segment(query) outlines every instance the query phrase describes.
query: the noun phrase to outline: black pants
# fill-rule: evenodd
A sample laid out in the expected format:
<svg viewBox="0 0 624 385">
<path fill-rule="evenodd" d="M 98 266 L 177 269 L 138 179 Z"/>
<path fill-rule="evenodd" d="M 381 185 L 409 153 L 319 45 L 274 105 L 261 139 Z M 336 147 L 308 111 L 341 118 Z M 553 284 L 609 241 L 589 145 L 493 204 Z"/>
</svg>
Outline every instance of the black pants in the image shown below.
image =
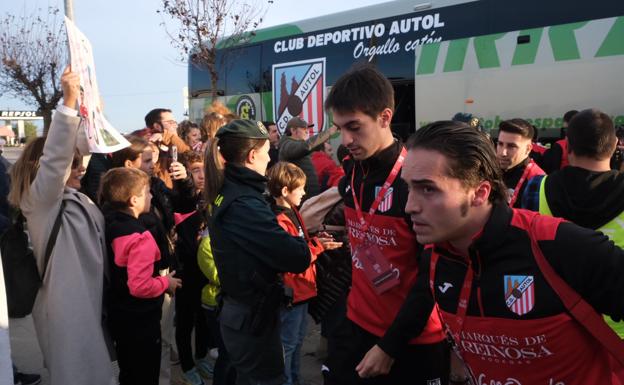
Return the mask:
<svg viewBox="0 0 624 385">
<path fill-rule="evenodd" d="M 281 385 L 285 382 L 284 365 L 284 355 L 281 340 L 278 313 L 279 309 L 275 309 L 275 322 L 262 331 L 260 335 L 251 333 L 252 310 L 250 306 L 232 301 L 226 297 L 219 316 L 221 336 L 233 366 L 237 374 L 236 385 Z"/>
<path fill-rule="evenodd" d="M 422 345 L 409 345 L 400 356 L 395 357 L 395 361 L 389 374 L 372 378 L 363 379 L 358 376 L 355 368 L 363 358 L 370 348 L 380 339 L 364 330 L 347 318 L 345 318 L 344 324 L 334 330 L 336 334 L 330 337 L 334 342 L 333 349 L 328 351 L 327 365 L 329 369 L 326 385 L 415 385 L 448 384 L 449 350 L 445 340 L 439 343 Z"/>
<path fill-rule="evenodd" d="M 160 319 L 133 326 L 132 322 L 124 324 L 120 322 L 110 331 L 112 332 L 120 370 L 119 379 L 120 385 L 158 385 L 159 381 L 160 364 L 161 356 L 161 342 Z"/>
<path fill-rule="evenodd" d="M 176 299 L 175 303 L 176 317 L 176 326 L 175 337 L 182 370 L 185 372 L 191 370 L 195 365 L 193 357 L 192 346 L 191 341 L 193 328 L 195 331 L 195 358 L 203 358 L 207 355 L 209 338 L 209 331 L 204 312 L 201 306 L 201 287 L 196 287 L 190 286 L 181 288 L 176 291 Z"/>
</svg>

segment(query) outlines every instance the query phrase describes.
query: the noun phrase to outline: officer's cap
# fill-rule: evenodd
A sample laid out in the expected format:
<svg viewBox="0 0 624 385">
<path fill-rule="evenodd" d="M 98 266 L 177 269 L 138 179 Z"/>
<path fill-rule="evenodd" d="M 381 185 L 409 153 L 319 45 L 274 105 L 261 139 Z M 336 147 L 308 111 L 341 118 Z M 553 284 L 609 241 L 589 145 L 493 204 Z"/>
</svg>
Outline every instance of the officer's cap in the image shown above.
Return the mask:
<svg viewBox="0 0 624 385">
<path fill-rule="evenodd" d="M 229 137 L 235 137 L 253 139 L 269 139 L 268 132 L 264 125 L 258 121 L 243 119 L 236 119 L 221 127 L 216 133 L 216 137 L 220 138 Z"/>
</svg>

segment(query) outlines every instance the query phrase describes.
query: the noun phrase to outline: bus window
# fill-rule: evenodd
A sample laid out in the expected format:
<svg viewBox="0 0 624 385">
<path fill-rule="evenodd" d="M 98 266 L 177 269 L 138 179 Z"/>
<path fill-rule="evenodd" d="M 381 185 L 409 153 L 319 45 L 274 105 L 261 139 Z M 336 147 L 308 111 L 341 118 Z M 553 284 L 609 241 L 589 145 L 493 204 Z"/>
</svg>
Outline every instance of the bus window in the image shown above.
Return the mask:
<svg viewBox="0 0 624 385">
<path fill-rule="evenodd" d="M 224 57 L 224 64 L 223 66 L 226 70 L 226 83 L 227 95 L 236 95 L 260 92 L 262 79 L 260 71 L 261 55 L 261 45 L 255 45 L 229 50 Z"/>
</svg>

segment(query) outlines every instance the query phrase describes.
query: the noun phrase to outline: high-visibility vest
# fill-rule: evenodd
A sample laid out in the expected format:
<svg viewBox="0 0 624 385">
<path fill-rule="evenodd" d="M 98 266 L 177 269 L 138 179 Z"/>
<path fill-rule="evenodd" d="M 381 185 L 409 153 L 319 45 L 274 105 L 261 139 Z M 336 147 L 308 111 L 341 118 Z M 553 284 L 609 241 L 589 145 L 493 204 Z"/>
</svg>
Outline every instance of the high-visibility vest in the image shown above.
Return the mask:
<svg viewBox="0 0 624 385">
<path fill-rule="evenodd" d="M 595 230 L 602 232 L 620 248 L 624 248 L 624 212 L 623 212 L 606 224 Z M 545 191 L 545 182 L 548 176 L 544 176 L 541 181 L 539 192 L 539 213 L 543 215 L 553 216 L 548 204 Z M 616 322 L 606 315 L 605 320 L 614 331 L 622 338 L 624 338 L 624 322 Z"/>
</svg>

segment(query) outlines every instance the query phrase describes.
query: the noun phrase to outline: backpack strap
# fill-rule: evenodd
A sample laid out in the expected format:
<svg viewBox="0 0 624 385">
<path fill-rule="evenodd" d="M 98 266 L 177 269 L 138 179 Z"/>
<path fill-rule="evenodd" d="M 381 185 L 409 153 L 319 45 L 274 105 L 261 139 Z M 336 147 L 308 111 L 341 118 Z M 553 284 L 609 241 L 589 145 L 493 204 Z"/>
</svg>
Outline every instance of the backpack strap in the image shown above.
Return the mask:
<svg viewBox="0 0 624 385">
<path fill-rule="evenodd" d="M 52 229 L 46 248 L 44 258 L 43 271 L 41 275 L 41 279 L 43 282 L 47 268 L 48 263 L 52 252 L 55 245 L 60 228 L 62 220 L 62 215 L 64 211 L 66 204 L 65 200 L 62 200 L 60 210 L 57 216 Z"/>
<path fill-rule="evenodd" d="M 568 311 L 576 321 L 580 323 L 586 330 L 590 334 L 611 354 L 612 358 L 616 361 L 624 368 L 624 341 L 620 339 L 616 333 L 604 322 L 603 317 L 599 314 L 573 289 L 556 273 L 552 266 L 544 256 L 534 236 L 539 215 L 535 215 L 531 222 L 531 245 L 534 257 L 545 279 L 561 300 Z"/>
</svg>

